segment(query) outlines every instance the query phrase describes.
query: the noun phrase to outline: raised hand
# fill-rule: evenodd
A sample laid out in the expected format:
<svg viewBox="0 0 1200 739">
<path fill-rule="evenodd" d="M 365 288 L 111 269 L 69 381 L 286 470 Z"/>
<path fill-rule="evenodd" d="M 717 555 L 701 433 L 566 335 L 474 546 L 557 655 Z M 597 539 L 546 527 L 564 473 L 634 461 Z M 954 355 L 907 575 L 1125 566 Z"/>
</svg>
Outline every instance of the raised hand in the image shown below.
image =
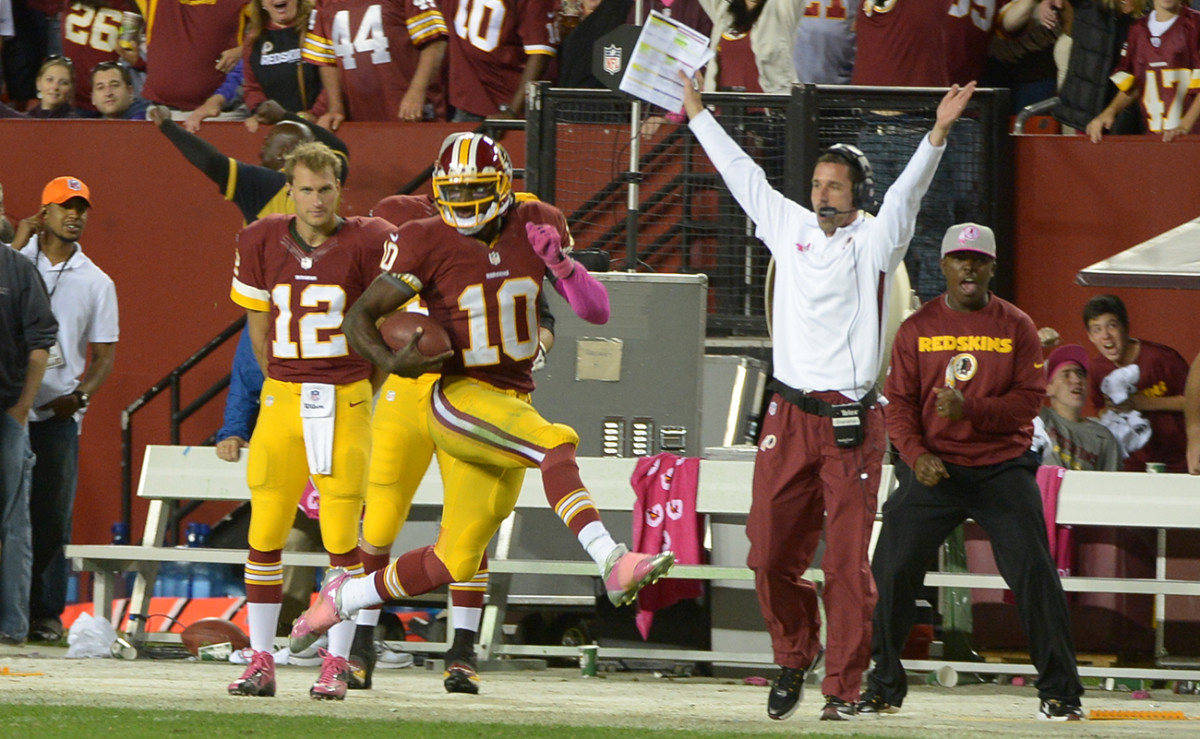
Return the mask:
<svg viewBox="0 0 1200 739">
<path fill-rule="evenodd" d="M 526 223 L 526 231 L 532 248 L 551 271 L 559 279 L 564 279 L 570 275 L 574 268 L 574 262 L 563 251 L 561 243 L 561 237 L 556 227 L 546 224 Z"/>
<path fill-rule="evenodd" d="M 976 88 L 976 81 L 971 81 L 966 86 L 953 85 L 939 103 L 936 115 L 936 122 L 930 133 L 930 143 L 936 146 L 941 146 L 945 141 L 950 129 L 964 111 Z"/>
</svg>

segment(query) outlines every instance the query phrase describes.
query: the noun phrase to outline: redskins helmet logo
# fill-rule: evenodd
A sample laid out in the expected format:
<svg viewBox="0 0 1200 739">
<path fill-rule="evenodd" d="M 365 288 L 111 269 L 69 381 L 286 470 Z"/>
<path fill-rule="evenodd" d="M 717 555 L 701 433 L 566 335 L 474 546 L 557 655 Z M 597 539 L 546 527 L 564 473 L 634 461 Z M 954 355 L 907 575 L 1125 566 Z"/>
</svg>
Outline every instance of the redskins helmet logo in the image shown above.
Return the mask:
<svg viewBox="0 0 1200 739">
<path fill-rule="evenodd" d="M 656 528 L 662 526 L 663 522 L 663 505 L 657 504 L 646 510 L 645 517 L 646 525 L 652 528 Z"/>
<path fill-rule="evenodd" d="M 775 435 L 771 434 L 763 438 L 759 448 L 760 451 L 767 451 L 773 449 L 777 443 L 777 439 Z"/>
</svg>

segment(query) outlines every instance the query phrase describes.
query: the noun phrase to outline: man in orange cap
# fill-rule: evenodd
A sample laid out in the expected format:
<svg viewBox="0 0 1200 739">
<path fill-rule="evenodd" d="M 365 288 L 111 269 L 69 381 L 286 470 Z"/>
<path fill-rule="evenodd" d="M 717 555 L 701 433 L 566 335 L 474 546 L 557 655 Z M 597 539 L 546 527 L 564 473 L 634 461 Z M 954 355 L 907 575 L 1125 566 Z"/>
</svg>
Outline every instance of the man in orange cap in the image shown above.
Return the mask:
<svg viewBox="0 0 1200 739">
<path fill-rule="evenodd" d="M 53 179 L 43 189 L 41 210 L 20 223 L 13 244 L 38 270 L 49 294 L 52 311 L 59 325 L 56 343 L 50 348 L 46 372 L 28 417 L 30 442 L 36 461 L 33 472 L 30 499 L 33 550 L 29 639 L 37 641 L 56 641 L 62 638 L 61 614 L 65 605 L 68 571 L 62 548 L 70 540 L 71 522 L 77 479 L 78 445 L 81 421 L 91 398 L 112 372 L 119 333 L 117 298 L 113 281 L 83 253 L 78 241 L 84 231 L 91 206 L 89 189 L 79 178 L 66 176 Z"/>
</svg>

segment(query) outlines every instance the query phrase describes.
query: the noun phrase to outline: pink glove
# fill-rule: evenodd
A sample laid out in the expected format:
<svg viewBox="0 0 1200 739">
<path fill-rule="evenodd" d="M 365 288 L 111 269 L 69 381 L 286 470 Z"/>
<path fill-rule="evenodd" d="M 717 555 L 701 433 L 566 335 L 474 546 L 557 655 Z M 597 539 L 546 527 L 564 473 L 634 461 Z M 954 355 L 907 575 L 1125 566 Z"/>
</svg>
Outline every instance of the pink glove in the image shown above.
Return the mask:
<svg viewBox="0 0 1200 739">
<path fill-rule="evenodd" d="M 564 279 L 571 275 L 574 268 L 574 261 L 564 254 L 561 244 L 561 238 L 556 228 L 547 224 L 526 223 L 526 232 L 533 249 L 558 280 Z"/>
</svg>

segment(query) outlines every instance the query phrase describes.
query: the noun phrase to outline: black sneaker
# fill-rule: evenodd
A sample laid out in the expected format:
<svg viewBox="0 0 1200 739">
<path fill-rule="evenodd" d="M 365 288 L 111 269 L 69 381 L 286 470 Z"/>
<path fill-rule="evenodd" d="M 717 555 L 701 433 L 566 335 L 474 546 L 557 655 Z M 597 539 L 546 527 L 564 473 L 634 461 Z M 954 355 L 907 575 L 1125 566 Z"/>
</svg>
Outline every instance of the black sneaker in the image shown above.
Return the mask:
<svg viewBox="0 0 1200 739">
<path fill-rule="evenodd" d="M 803 697 L 804 683 L 809 673 L 813 671 L 822 660 L 825 651 L 822 647 L 807 669 L 781 667 L 780 672 L 772 684 L 768 699 L 767 713 L 771 719 L 782 720 L 791 716 L 795 711 Z"/>
<path fill-rule="evenodd" d="M 37 642 L 56 642 L 63 639 L 63 628 L 61 622 L 55 618 L 39 618 L 34 621 L 29 630 L 27 637 L 28 641 Z"/>
<path fill-rule="evenodd" d="M 348 689 L 355 690 L 365 690 L 372 688 L 372 677 L 377 658 L 374 640 L 374 626 L 358 625 L 356 629 L 348 660 L 350 672 L 347 682 Z"/>
<path fill-rule="evenodd" d="M 899 707 L 890 705 L 877 693 L 871 691 L 862 694 L 859 702 L 856 706 L 856 713 L 859 717 L 866 718 L 877 718 L 884 714 L 895 714 L 900 710 Z"/>
<path fill-rule="evenodd" d="M 472 651 L 460 651 L 452 649 L 444 655 L 444 670 L 443 674 L 444 686 L 447 692 L 453 693 L 479 694 L 479 679 L 476 666 L 476 654 Z"/>
<path fill-rule="evenodd" d="M 1046 699 L 1041 701 L 1037 716 L 1038 720 L 1057 721 L 1078 721 L 1085 720 L 1081 706 L 1077 704 L 1070 704 L 1057 699 Z"/>
<path fill-rule="evenodd" d="M 854 719 L 857 714 L 857 706 L 835 696 L 825 695 L 825 705 L 820 714 L 820 721 L 830 720 L 843 721 Z"/>
</svg>

